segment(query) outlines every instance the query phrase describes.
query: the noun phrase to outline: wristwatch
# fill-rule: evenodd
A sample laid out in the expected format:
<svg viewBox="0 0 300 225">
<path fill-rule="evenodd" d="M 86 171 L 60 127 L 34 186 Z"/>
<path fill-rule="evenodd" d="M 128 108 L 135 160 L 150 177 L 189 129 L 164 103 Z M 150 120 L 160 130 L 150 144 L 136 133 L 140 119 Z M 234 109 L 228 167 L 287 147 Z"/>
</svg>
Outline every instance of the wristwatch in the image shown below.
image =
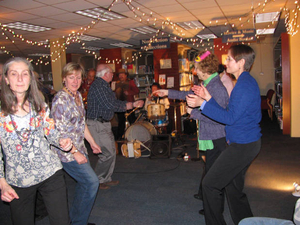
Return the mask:
<svg viewBox="0 0 300 225">
<path fill-rule="evenodd" d="M 74 152 L 70 152 L 73 154 L 77 153 L 79 151 L 76 149 L 75 148 Z"/>
</svg>

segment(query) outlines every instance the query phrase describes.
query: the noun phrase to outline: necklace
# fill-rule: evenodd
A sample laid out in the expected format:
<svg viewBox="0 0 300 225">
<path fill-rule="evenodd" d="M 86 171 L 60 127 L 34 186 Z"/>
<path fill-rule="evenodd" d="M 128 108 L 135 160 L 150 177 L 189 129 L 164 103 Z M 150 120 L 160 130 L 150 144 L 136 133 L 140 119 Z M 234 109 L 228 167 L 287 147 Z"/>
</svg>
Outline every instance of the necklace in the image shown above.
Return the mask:
<svg viewBox="0 0 300 225">
<path fill-rule="evenodd" d="M 9 115 L 12 123 L 12 125 L 17 135 L 17 136 L 21 143 L 21 145 L 26 144 L 30 138 L 30 137 L 33 132 L 32 126 L 31 123 L 31 119 L 32 117 L 31 112 L 32 112 L 31 108 L 31 104 L 29 102 L 29 130 L 28 128 L 24 128 L 19 131 L 17 130 L 16 123 L 14 120 L 12 115 Z M 35 121 L 33 121 L 34 125 L 34 130 L 35 128 Z M 33 139 L 32 143 L 33 145 L 33 141 L 34 141 Z"/>
<path fill-rule="evenodd" d="M 78 93 L 75 94 L 69 90 L 66 86 L 64 86 L 64 90 L 75 99 L 75 102 L 78 107 L 79 105 L 80 107 L 81 103 Z"/>
</svg>

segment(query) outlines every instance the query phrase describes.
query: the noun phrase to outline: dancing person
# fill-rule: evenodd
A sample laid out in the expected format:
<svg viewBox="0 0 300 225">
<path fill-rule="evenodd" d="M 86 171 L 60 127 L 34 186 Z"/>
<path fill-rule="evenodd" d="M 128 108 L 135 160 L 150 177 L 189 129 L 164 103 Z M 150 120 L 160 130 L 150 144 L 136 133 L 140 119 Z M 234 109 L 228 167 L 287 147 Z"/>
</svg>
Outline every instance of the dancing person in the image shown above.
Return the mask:
<svg viewBox="0 0 300 225">
<path fill-rule="evenodd" d="M 118 76 L 119 80 L 116 83 L 116 91 L 115 89 L 116 96 L 118 100 L 125 101 L 133 103 L 134 101 L 134 95 L 140 94 L 139 93 L 139 89 L 136 85 L 134 80 L 130 80 L 128 79 L 128 75 L 125 71 L 125 69 L 119 69 L 118 72 Z M 126 121 L 125 112 L 117 112 L 118 120 L 118 128 L 117 139 L 123 138 L 122 137 L 125 131 L 125 125 Z M 135 114 L 136 113 L 132 112 L 133 107 L 129 107 L 126 112 L 130 115 L 127 118 L 129 123 L 132 124 L 134 123 L 136 119 Z"/>
<path fill-rule="evenodd" d="M 110 121 L 113 117 L 115 112 L 124 112 L 133 107 L 143 107 L 143 101 L 141 100 L 134 102 L 129 102 L 118 100 L 109 85 L 113 78 L 113 73 L 111 68 L 105 64 L 99 64 L 97 67 L 97 71 L 95 80 L 91 86 L 88 94 L 87 109 L 87 125 L 96 143 L 101 147 L 102 153 L 98 155 L 99 158 L 96 165 L 95 170 L 100 183 L 99 189 L 107 189 L 111 186 L 119 185 L 119 180 L 112 180 L 112 175 L 114 170 L 116 158 L 116 152 L 114 136 L 113 135 Z"/>
<path fill-rule="evenodd" d="M 202 114 L 199 108 L 188 108 L 187 111 L 190 114 L 190 118 L 197 119 L 199 122 L 199 135 L 198 140 L 199 146 L 199 150 L 204 151 L 206 157 L 204 171 L 200 182 L 200 186 L 198 192 L 195 197 L 202 200 L 201 183 L 205 175 L 210 169 L 218 157 L 221 153 L 226 148 L 225 129 L 224 125 L 209 118 Z M 210 91 L 218 103 L 224 110 L 228 103 L 229 99 L 228 94 L 226 89 L 222 83 L 218 74 L 218 68 L 219 62 L 217 56 L 213 54 L 208 51 L 204 52 L 203 50 L 195 59 L 195 70 L 199 78 L 199 79 L 203 81 L 203 85 Z M 159 90 L 155 92 L 160 96 L 167 95 L 170 99 L 185 99 L 189 94 L 193 94 L 193 90 L 185 92 L 183 91 L 167 90 Z M 203 215 L 203 210 L 200 210 L 199 213 Z"/>
<path fill-rule="evenodd" d="M 49 117 L 50 111 L 42 99 L 38 89 L 32 66 L 27 60 L 23 58 L 16 57 L 7 61 L 3 67 L 2 90 L 1 94 L 0 133 L 0 139 L 2 148 L 0 152 L 0 181 L 1 197 L 2 201 L 9 202 L 13 224 L 18 225 L 30 225 L 34 224 L 35 201 L 38 192 L 42 195 L 49 217 L 51 225 L 66 225 L 70 224 L 67 201 L 66 187 L 61 163 L 55 152 L 50 149 L 50 145 L 60 146 L 60 150 L 69 151 L 73 145 L 69 138 L 61 138 L 59 132 L 55 129 L 54 120 Z"/>
<path fill-rule="evenodd" d="M 233 223 L 237 224 L 244 218 L 253 216 L 246 194 L 243 192 L 245 175 L 248 168 L 261 149 L 261 131 L 259 123 L 261 119 L 260 96 L 260 91 L 257 82 L 249 73 L 255 58 L 255 53 L 251 47 L 247 45 L 237 45 L 230 47 L 226 61 L 227 73 L 233 74 L 237 81 L 235 86 L 231 93 L 227 108 L 225 109 L 218 104 L 215 99 L 203 85 L 192 87 L 196 95 L 191 95 L 187 97 L 187 102 L 190 107 L 200 107 L 202 114 L 218 122 L 225 124 L 226 137 L 228 145 L 224 151 L 219 156 L 203 179 L 202 186 L 204 206 L 205 220 L 207 225 L 220 225 L 226 224 L 223 215 L 223 199 L 222 194 L 224 189 L 225 190 Z"/>
<path fill-rule="evenodd" d="M 57 128 L 63 136 L 71 139 L 73 143 L 73 149 L 69 152 L 62 152 L 58 149 L 54 147 L 54 150 L 56 150 L 61 161 L 64 169 L 70 176 L 76 180 L 76 185 L 74 197 L 72 205 L 70 209 L 70 217 L 72 225 L 84 225 L 88 223 L 88 219 L 94 203 L 97 194 L 99 183 L 97 176 L 91 166 L 88 159 L 88 153 L 84 143 L 84 138 L 88 141 L 94 154 L 98 154 L 101 153 L 101 148 L 96 143 L 90 133 L 85 121 L 85 110 L 81 95 L 78 90 L 82 82 L 82 77 L 84 70 L 82 66 L 78 63 L 70 62 L 63 67 L 62 74 L 62 78 L 64 86 L 55 96 L 52 103 L 51 114 L 54 119 Z"/>
<path fill-rule="evenodd" d="M 3 65 L 4 64 L 0 63 L 0 95 L 1 93 L 1 85 L 2 77 L 3 69 Z M 0 103 L 1 105 L 1 101 Z"/>
</svg>

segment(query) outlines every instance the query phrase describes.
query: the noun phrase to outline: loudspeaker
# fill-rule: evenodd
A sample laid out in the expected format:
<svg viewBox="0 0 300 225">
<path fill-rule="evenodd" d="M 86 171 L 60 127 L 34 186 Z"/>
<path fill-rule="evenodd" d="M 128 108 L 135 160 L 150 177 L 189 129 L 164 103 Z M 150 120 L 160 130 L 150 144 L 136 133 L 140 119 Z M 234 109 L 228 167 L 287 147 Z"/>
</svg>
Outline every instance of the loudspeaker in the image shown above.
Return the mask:
<svg viewBox="0 0 300 225">
<path fill-rule="evenodd" d="M 151 153 L 150 158 L 169 158 L 171 154 L 171 148 L 172 146 L 171 141 L 172 143 L 171 136 L 168 134 L 162 134 L 158 135 L 153 135 L 152 138 L 151 149 Z"/>
<path fill-rule="evenodd" d="M 183 121 L 184 131 L 184 133 L 189 135 L 192 134 L 196 134 L 197 132 L 197 125 L 195 120 L 191 119 L 187 119 Z"/>
</svg>

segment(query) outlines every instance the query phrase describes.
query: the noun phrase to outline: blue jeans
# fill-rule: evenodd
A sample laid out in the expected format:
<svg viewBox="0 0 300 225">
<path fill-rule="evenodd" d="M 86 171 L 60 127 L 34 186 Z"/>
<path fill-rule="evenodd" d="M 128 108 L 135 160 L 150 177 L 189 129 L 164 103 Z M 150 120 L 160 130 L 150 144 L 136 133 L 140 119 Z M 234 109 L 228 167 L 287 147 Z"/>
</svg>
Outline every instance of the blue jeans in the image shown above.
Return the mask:
<svg viewBox="0 0 300 225">
<path fill-rule="evenodd" d="M 239 225 L 294 225 L 294 223 L 292 221 L 279 219 L 263 217 L 253 217 L 249 218 L 246 218 L 241 221 L 240 221 Z"/>
<path fill-rule="evenodd" d="M 64 170 L 73 178 L 77 181 L 74 199 L 70 211 L 71 225 L 85 225 L 88 223 L 88 219 L 94 203 L 97 193 L 99 184 L 99 180 L 94 171 L 91 167 L 89 162 L 82 164 L 78 164 L 76 160 L 68 163 L 64 163 L 62 162 Z"/>
</svg>

